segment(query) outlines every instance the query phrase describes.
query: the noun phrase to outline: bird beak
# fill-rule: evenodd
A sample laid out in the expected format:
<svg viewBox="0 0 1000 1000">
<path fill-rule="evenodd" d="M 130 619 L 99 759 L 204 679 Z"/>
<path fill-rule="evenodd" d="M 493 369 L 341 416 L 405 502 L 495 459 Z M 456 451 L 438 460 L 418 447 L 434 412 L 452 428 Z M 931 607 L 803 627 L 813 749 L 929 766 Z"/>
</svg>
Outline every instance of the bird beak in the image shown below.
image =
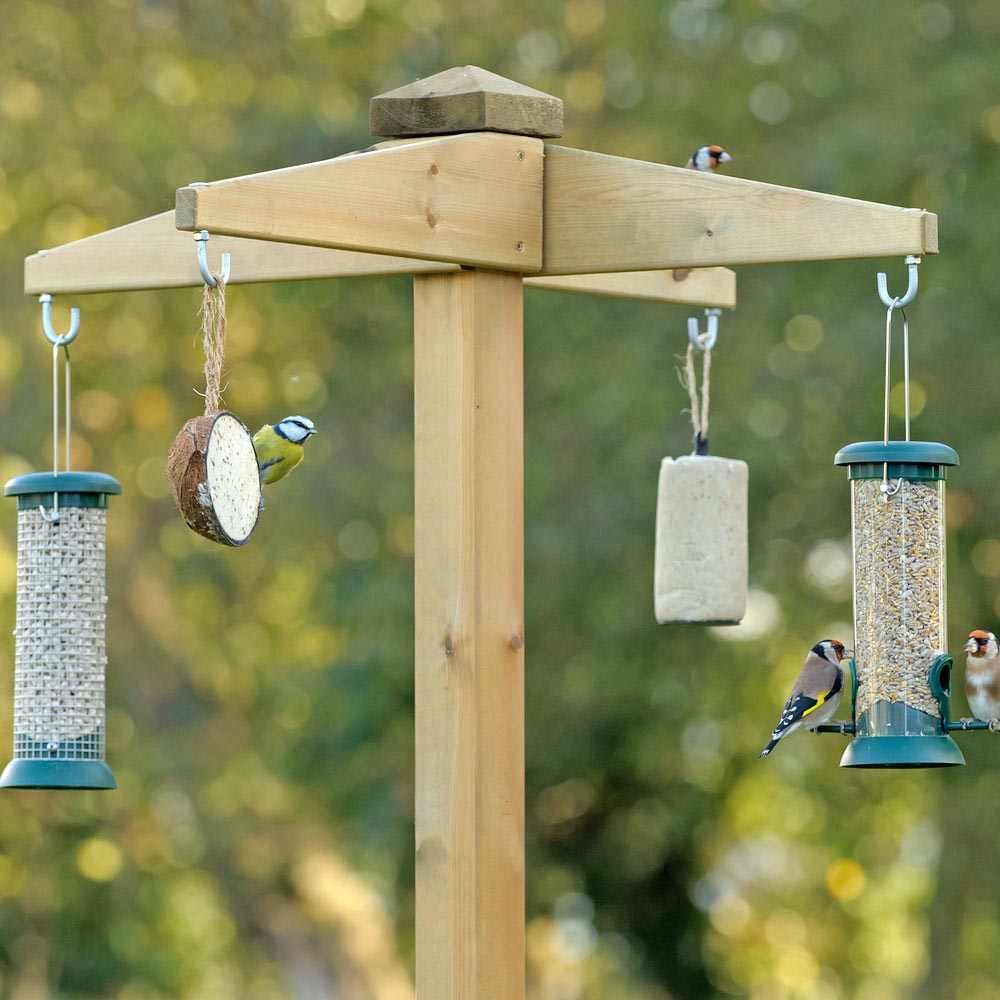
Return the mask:
<svg viewBox="0 0 1000 1000">
<path fill-rule="evenodd" d="M 314 428 L 309 430 L 309 436 L 314 435 L 318 433 L 318 431 Z"/>
<path fill-rule="evenodd" d="M 971 636 L 964 647 L 964 651 L 965 651 L 974 655 L 978 653 L 980 649 L 979 641 Z"/>
<path fill-rule="evenodd" d="M 734 157 L 727 152 L 723 151 L 718 157 L 718 163 L 725 163 L 733 161 Z"/>
</svg>

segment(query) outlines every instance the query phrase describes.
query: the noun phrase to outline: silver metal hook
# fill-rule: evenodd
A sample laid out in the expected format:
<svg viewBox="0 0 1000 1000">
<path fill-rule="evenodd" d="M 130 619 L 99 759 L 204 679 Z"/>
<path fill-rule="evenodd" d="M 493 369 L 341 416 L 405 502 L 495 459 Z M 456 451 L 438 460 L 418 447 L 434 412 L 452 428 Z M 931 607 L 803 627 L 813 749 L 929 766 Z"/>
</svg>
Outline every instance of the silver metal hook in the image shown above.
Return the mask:
<svg viewBox="0 0 1000 1000">
<path fill-rule="evenodd" d="M 80 327 L 80 308 L 71 308 L 70 330 L 64 335 L 60 335 L 55 332 L 52 325 L 52 316 L 51 312 L 52 294 L 45 293 L 38 297 L 42 307 L 42 323 L 45 336 L 55 347 L 63 347 L 68 345 L 77 337 Z"/>
<path fill-rule="evenodd" d="M 887 288 L 887 274 L 881 271 L 877 275 L 877 288 L 880 299 L 885 306 L 890 309 L 904 307 L 910 304 L 914 299 L 918 289 L 918 267 L 922 258 L 910 254 L 904 259 L 908 270 L 908 288 L 902 297 L 891 297 Z"/>
<path fill-rule="evenodd" d="M 195 234 L 194 238 L 197 243 L 197 256 L 199 270 L 206 284 L 213 288 L 217 287 L 217 281 L 210 271 L 207 259 L 206 243 L 210 238 L 210 234 L 206 229 Z M 221 268 L 220 277 L 224 284 L 229 281 L 231 266 L 231 258 L 229 253 L 223 252 L 221 256 Z"/>
<path fill-rule="evenodd" d="M 707 320 L 707 331 L 702 335 L 699 330 L 699 320 L 695 317 L 689 317 L 688 322 L 688 337 L 692 345 L 702 352 L 713 349 L 717 340 L 718 330 L 718 319 L 721 314 L 721 309 L 717 308 L 704 309 Z"/>
</svg>

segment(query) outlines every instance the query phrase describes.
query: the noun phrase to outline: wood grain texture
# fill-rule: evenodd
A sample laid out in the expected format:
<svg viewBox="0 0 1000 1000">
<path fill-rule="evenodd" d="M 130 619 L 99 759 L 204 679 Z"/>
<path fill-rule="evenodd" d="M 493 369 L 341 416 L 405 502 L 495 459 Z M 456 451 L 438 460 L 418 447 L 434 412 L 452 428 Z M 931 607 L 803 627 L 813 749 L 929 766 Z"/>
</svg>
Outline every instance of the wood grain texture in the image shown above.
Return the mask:
<svg viewBox="0 0 1000 1000">
<path fill-rule="evenodd" d="M 563 133 L 564 121 L 562 100 L 502 77 L 476 66 L 453 68 L 372 98 L 370 104 L 370 126 L 373 135 L 406 137 L 482 131 L 491 131 L 538 137 L 560 137 Z"/>
<path fill-rule="evenodd" d="M 524 860 L 523 378 L 521 277 L 499 272 L 465 272 L 415 277 L 416 763 L 416 971 L 418 1000 L 523 1000 L 525 987 Z"/>
<path fill-rule="evenodd" d="M 26 294 L 60 294 L 203 286 L 203 280 L 197 266 L 196 249 L 192 234 L 177 230 L 173 210 L 27 257 L 24 270 L 24 290 Z M 456 264 L 233 237 L 213 236 L 208 245 L 209 267 L 218 270 L 221 252 L 231 253 L 230 285 L 247 283 L 388 274 L 455 271 L 461 268 Z"/>
<path fill-rule="evenodd" d="M 537 271 L 541 262 L 543 144 L 539 139 L 490 133 L 471 133 L 395 144 L 360 154 L 181 189 L 177 192 L 177 229 L 287 242 L 446 261 L 523 272 Z"/>
<path fill-rule="evenodd" d="M 546 146 L 544 250 L 542 274 L 568 274 L 776 262 L 897 256 L 937 252 L 936 219 L 931 213 L 885 205 L 556 146 Z"/>
<path fill-rule="evenodd" d="M 24 264 L 24 294 L 74 294 L 201 286 L 203 282 L 197 266 L 195 246 L 191 234 L 176 229 L 174 212 L 168 212 L 27 257 Z M 231 253 L 230 285 L 263 282 L 401 274 L 448 273 L 462 269 L 458 264 L 235 237 L 213 236 L 209 244 L 210 266 L 217 269 L 221 252 Z M 735 307 L 735 274 L 721 267 L 696 270 L 635 272 L 524 278 L 528 287 L 673 303 L 731 308 Z"/>
<path fill-rule="evenodd" d="M 653 301 L 669 304 L 682 304 L 733 309 L 736 304 L 736 274 L 729 269 L 718 267 L 695 269 L 660 270 L 526 277 L 524 283 L 527 287 L 601 295 L 609 297 Z"/>
</svg>

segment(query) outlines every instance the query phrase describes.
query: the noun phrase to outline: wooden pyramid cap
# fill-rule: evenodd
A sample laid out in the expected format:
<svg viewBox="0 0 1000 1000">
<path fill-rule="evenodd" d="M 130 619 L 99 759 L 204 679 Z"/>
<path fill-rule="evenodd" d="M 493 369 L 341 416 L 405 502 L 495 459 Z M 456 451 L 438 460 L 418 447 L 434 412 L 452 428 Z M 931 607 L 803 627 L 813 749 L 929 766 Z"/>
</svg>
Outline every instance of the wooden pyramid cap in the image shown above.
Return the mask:
<svg viewBox="0 0 1000 1000">
<path fill-rule="evenodd" d="M 475 66 L 453 68 L 373 98 L 370 103 L 371 134 L 388 137 L 414 137 L 480 131 L 491 131 L 538 137 L 558 137 L 562 135 L 564 122 L 562 100 L 517 83 Z"/>
</svg>

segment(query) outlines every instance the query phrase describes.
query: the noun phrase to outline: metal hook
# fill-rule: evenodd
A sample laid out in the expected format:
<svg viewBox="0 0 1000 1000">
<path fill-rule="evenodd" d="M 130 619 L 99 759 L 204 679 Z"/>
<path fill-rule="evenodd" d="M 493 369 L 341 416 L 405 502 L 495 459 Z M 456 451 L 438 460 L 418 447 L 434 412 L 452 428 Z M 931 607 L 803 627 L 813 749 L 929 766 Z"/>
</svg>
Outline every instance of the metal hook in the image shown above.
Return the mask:
<svg viewBox="0 0 1000 1000">
<path fill-rule="evenodd" d="M 206 243 L 210 238 L 210 234 L 206 229 L 195 234 L 194 238 L 197 243 L 197 252 L 198 266 L 202 277 L 206 284 L 213 288 L 217 287 L 217 281 L 210 271 L 207 259 Z M 221 279 L 224 284 L 229 281 L 231 265 L 230 253 L 224 252 L 221 255 Z"/>
<path fill-rule="evenodd" d="M 918 267 L 922 258 L 909 254 L 904 260 L 908 270 L 908 288 L 903 296 L 894 298 L 888 294 L 886 273 L 880 271 L 877 275 L 877 287 L 879 296 L 883 304 L 889 309 L 905 307 L 913 301 L 918 289 Z"/>
<path fill-rule="evenodd" d="M 689 317 L 688 322 L 688 334 L 689 340 L 698 350 L 703 352 L 714 348 L 718 333 L 718 318 L 721 314 L 721 309 L 717 308 L 704 309 L 707 320 L 707 331 L 702 335 L 699 330 L 699 320 L 695 317 Z"/>
<path fill-rule="evenodd" d="M 43 330 L 47 339 L 56 347 L 63 347 L 68 345 L 77 337 L 80 327 L 80 308 L 72 308 L 70 312 L 71 318 L 69 331 L 64 335 L 60 335 L 55 332 L 52 325 L 51 305 L 53 296 L 45 292 L 39 298 L 42 308 L 42 320 Z"/>
</svg>

